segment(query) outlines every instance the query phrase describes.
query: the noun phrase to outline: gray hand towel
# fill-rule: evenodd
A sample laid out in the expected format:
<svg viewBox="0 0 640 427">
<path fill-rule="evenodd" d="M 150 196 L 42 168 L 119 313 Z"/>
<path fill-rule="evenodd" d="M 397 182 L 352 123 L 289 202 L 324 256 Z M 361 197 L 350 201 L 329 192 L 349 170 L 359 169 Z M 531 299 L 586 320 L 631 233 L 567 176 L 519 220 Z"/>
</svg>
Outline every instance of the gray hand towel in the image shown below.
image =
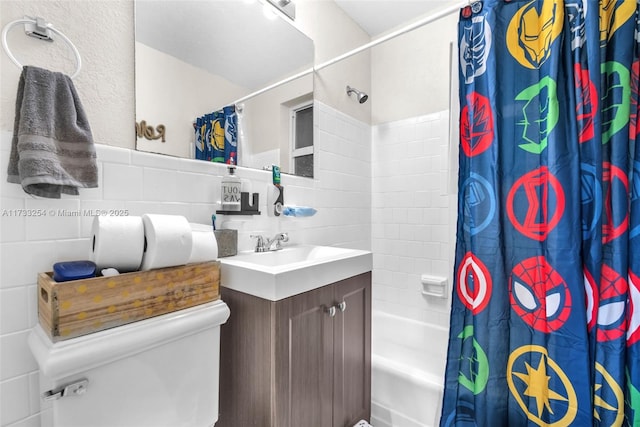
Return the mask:
<svg viewBox="0 0 640 427">
<path fill-rule="evenodd" d="M 94 188 L 98 186 L 96 154 L 90 127 L 85 113 L 70 77 L 63 74 L 31 66 L 25 66 L 22 71 L 18 87 L 13 137 L 8 169 L 8 182 L 21 184 L 26 193 L 49 198 L 60 198 L 62 194 L 78 195 L 78 188 Z"/>
</svg>

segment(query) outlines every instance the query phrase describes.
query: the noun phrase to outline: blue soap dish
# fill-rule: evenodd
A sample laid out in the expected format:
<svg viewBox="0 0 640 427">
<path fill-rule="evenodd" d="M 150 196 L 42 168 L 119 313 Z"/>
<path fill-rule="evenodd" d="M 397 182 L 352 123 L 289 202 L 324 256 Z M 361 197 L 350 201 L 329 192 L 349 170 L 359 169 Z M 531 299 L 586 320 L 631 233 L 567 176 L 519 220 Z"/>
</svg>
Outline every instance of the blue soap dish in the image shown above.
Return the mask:
<svg viewBox="0 0 640 427">
<path fill-rule="evenodd" d="M 53 278 L 56 282 L 60 282 L 96 277 L 96 264 L 91 261 L 71 261 L 67 262 L 58 262 L 53 265 Z"/>
</svg>

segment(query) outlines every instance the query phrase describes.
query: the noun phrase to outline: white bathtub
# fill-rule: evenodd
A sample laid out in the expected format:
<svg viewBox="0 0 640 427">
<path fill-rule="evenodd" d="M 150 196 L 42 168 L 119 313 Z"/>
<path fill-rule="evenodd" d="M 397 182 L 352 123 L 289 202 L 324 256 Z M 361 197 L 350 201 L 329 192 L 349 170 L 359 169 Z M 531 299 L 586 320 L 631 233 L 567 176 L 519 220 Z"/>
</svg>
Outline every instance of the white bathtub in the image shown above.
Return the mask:
<svg viewBox="0 0 640 427">
<path fill-rule="evenodd" d="M 372 411 L 371 424 L 375 427 L 429 427 L 438 425 L 442 401 L 448 334 L 448 329 L 380 312 L 373 312 L 372 358 Z"/>
</svg>

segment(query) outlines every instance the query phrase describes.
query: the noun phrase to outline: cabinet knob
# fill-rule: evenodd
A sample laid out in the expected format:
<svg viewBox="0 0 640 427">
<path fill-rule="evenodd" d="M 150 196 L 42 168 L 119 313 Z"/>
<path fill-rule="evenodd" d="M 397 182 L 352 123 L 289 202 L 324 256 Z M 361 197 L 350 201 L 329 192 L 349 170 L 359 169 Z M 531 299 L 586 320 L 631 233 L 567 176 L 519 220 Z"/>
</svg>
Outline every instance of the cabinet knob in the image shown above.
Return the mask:
<svg viewBox="0 0 640 427">
<path fill-rule="evenodd" d="M 331 307 L 325 309 L 325 311 L 330 317 L 334 317 L 336 315 L 336 311 L 337 311 L 335 306 L 331 306 Z"/>
<path fill-rule="evenodd" d="M 342 302 L 338 304 L 338 307 L 343 313 L 346 309 L 346 305 L 347 307 L 346 301 L 342 301 Z"/>
</svg>

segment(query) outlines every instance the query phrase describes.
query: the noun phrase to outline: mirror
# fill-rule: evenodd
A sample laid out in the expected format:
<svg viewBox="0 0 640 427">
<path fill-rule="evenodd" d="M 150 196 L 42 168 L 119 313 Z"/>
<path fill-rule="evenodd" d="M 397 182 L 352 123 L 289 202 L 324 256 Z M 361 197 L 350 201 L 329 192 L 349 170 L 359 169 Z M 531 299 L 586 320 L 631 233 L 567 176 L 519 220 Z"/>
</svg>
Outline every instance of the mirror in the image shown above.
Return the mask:
<svg viewBox="0 0 640 427">
<path fill-rule="evenodd" d="M 237 162 L 240 166 L 258 168 L 278 164 L 284 173 L 293 173 L 297 164 L 297 174 L 305 175 L 304 168 L 312 157 L 312 121 L 309 129 L 309 107 L 313 100 L 313 73 L 302 73 L 313 68 L 314 50 L 313 41 L 301 32 L 267 1 L 209 0 L 135 0 L 135 65 L 137 150 L 195 159 L 195 119 L 236 103 L 238 145 Z M 260 94 L 262 89 L 301 73 L 305 75 Z"/>
</svg>

